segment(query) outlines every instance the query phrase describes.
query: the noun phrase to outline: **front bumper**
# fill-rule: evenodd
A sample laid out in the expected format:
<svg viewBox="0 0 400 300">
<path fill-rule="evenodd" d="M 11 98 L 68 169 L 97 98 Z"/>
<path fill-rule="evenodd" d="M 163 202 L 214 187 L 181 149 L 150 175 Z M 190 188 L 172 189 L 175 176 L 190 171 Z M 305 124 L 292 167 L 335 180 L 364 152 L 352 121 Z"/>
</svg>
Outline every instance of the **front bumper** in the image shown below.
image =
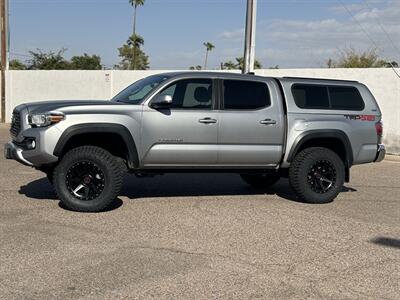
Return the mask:
<svg viewBox="0 0 400 300">
<path fill-rule="evenodd" d="M 382 144 L 378 144 L 377 152 L 376 157 L 374 161 L 375 162 L 380 162 L 385 158 L 386 152 L 385 146 Z"/>
<path fill-rule="evenodd" d="M 33 164 L 24 158 L 22 153 L 23 151 L 23 149 L 19 147 L 12 142 L 8 142 L 8 143 L 4 145 L 4 155 L 6 159 L 12 159 L 17 161 L 25 165 L 29 166 L 33 166 Z"/>
</svg>

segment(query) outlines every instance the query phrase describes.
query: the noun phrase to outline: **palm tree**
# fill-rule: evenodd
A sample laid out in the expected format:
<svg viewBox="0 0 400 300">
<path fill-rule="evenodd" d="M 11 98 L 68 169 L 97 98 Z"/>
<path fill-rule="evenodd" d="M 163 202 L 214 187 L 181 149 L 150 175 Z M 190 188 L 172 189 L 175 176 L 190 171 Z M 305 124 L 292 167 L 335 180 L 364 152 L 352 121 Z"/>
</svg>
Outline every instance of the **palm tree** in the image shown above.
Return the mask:
<svg viewBox="0 0 400 300">
<path fill-rule="evenodd" d="M 144 40 L 142 36 L 135 34 L 128 38 L 127 45 L 131 47 L 131 56 L 132 54 L 131 67 L 129 67 L 133 70 L 140 69 L 142 69 L 139 57 L 141 54 L 141 48 L 144 44 Z"/>
<path fill-rule="evenodd" d="M 205 71 L 207 69 L 208 57 L 208 53 L 214 49 L 215 47 L 212 43 L 208 42 L 204 42 L 203 44 L 206 48 L 206 54 L 204 67 Z"/>
<path fill-rule="evenodd" d="M 237 69 L 237 64 L 234 63 L 234 62 L 230 60 L 222 64 L 224 70 L 225 69 L 230 70 Z"/>
<path fill-rule="evenodd" d="M 143 6 L 145 2 L 145 0 L 129 0 L 129 2 L 134 8 L 133 28 L 133 37 L 137 36 L 136 35 L 136 21 L 137 17 L 136 15 L 137 11 L 137 7 L 139 6 Z M 134 55 L 133 68 L 136 69 L 136 57 L 135 52 L 136 50 L 134 46 Z"/>
<path fill-rule="evenodd" d="M 141 48 L 144 44 L 144 39 L 140 36 L 136 34 L 135 36 L 131 36 L 127 42 L 122 47 L 118 48 L 119 56 L 123 59 L 120 63 L 119 68 L 125 70 L 134 70 L 134 66 L 137 71 L 138 70 L 145 70 L 149 68 L 148 56 L 143 52 Z M 135 67 L 132 63 L 135 61 Z"/>
<path fill-rule="evenodd" d="M 236 63 L 230 60 L 226 62 L 222 63 L 222 69 L 226 69 L 230 70 L 237 69 L 243 69 L 244 61 L 243 57 L 237 57 L 236 59 L 235 57 Z M 261 69 L 262 67 L 261 63 L 256 59 L 255 58 L 254 65 L 254 69 Z M 279 66 L 275 66 L 274 68 L 279 68 Z"/>
<path fill-rule="evenodd" d="M 137 34 L 130 36 L 129 38 L 127 42 L 127 43 L 129 46 L 133 46 L 135 48 L 139 48 L 144 45 L 144 41 L 143 37 Z"/>
<path fill-rule="evenodd" d="M 236 59 L 238 69 L 243 70 L 244 66 L 244 59 L 243 57 L 234 58 Z M 260 69 L 262 68 L 262 64 L 256 59 L 255 58 L 254 65 L 254 69 Z"/>
</svg>

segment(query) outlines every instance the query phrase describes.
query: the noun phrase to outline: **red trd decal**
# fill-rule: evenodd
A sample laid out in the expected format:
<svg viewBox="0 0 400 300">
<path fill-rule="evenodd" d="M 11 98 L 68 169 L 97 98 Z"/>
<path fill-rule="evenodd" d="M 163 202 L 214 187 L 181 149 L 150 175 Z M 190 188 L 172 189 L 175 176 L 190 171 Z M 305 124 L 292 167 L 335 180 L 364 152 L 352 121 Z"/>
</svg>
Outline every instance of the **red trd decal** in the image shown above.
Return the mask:
<svg viewBox="0 0 400 300">
<path fill-rule="evenodd" d="M 345 118 L 349 120 L 353 120 L 368 121 L 375 121 L 376 118 L 375 115 L 344 115 Z"/>
</svg>

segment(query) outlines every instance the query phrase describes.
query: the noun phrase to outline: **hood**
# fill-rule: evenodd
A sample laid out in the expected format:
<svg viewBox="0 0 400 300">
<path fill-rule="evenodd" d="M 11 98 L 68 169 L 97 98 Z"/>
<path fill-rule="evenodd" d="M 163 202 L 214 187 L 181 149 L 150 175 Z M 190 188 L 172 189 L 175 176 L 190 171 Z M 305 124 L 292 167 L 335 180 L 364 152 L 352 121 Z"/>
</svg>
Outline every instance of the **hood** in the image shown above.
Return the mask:
<svg viewBox="0 0 400 300">
<path fill-rule="evenodd" d="M 112 102 L 108 100 L 56 100 L 54 101 L 45 101 L 26 103 L 25 105 L 30 113 L 43 113 L 53 111 L 61 110 L 64 108 L 80 106 L 85 106 L 89 105 L 92 106 L 119 105 L 123 105 L 123 103 L 116 102 Z"/>
</svg>

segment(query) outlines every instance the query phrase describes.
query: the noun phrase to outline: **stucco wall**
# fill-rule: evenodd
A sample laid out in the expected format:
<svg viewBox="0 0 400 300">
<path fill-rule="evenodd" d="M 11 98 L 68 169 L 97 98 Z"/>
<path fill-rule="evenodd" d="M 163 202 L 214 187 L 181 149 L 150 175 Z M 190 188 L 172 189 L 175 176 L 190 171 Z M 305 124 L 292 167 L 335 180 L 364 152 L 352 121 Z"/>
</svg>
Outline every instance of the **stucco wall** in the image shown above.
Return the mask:
<svg viewBox="0 0 400 300">
<path fill-rule="evenodd" d="M 73 100 L 86 99 L 109 99 L 131 83 L 144 77 L 166 71 L 8 71 L 6 75 L 6 118 L 10 121 L 12 109 L 20 103 L 43 100 L 54 100 L 69 99 Z M 282 77 L 280 76 L 288 76 L 326 78 L 356 80 L 366 84 L 370 89 L 378 101 L 384 116 L 384 141 L 390 153 L 400 154 L 400 78 L 390 69 L 287 69 L 271 70 L 257 70 L 257 75 Z"/>
</svg>

